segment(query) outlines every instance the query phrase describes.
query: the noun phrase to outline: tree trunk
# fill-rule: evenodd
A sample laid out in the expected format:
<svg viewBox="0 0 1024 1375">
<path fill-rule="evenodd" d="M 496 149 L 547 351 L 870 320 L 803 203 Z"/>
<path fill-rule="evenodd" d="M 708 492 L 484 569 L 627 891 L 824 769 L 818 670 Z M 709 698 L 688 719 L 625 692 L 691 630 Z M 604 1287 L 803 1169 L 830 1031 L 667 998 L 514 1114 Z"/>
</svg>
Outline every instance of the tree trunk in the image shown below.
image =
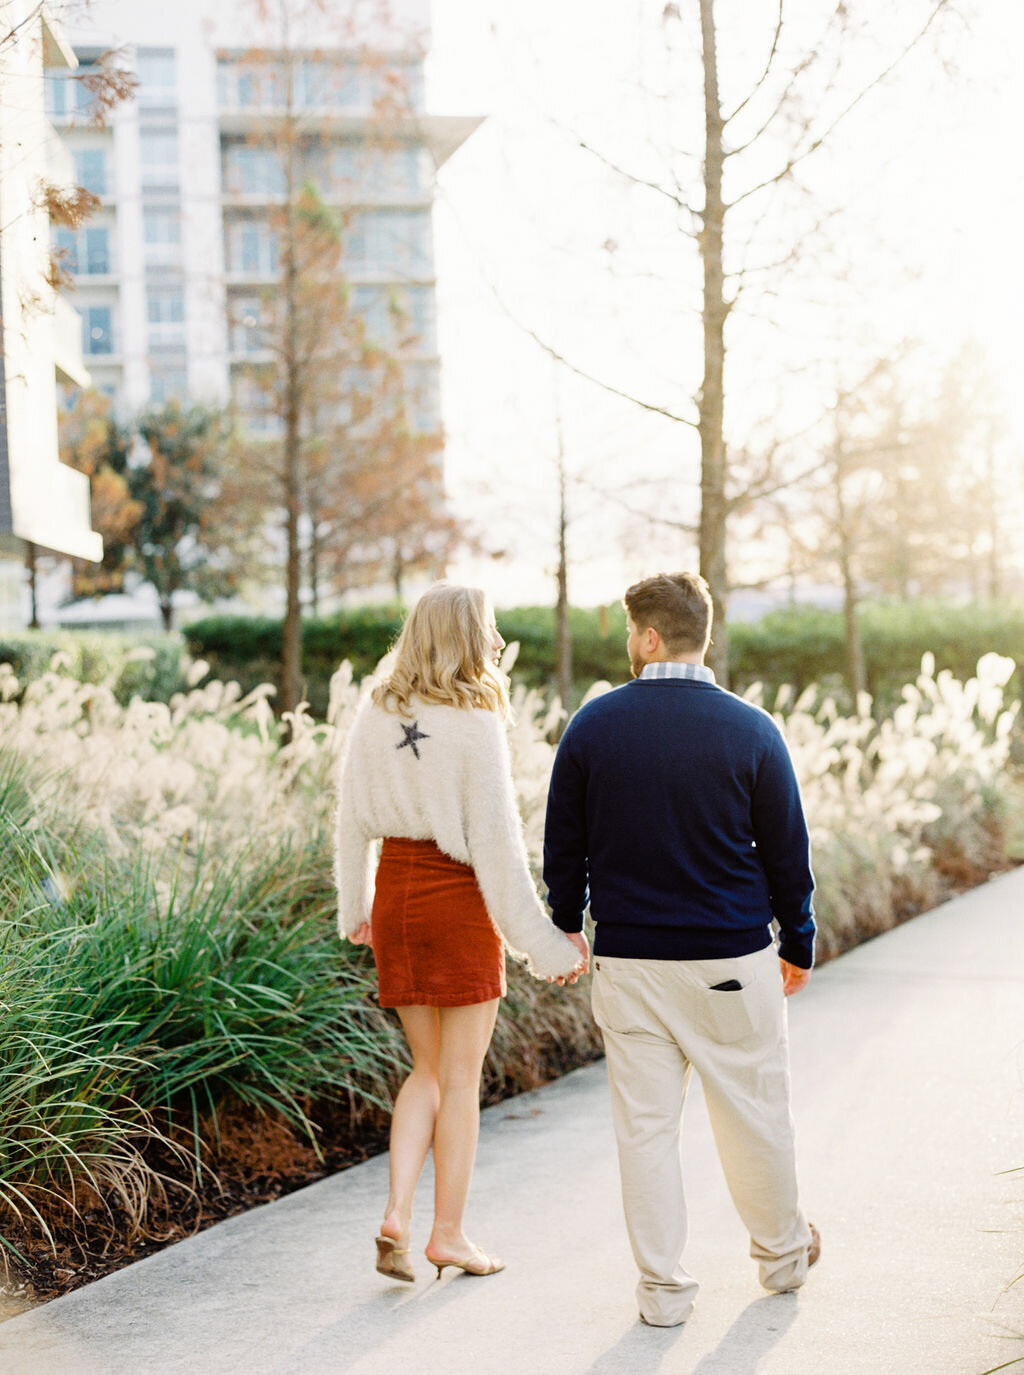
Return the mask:
<svg viewBox="0 0 1024 1375">
<path fill-rule="evenodd" d="M 38 587 L 37 550 L 35 544 L 30 541 L 25 541 L 25 562 L 27 571 L 30 596 L 30 615 L 29 628 L 36 629 L 40 628 L 38 616 Z"/>
<path fill-rule="evenodd" d="M 855 581 L 852 572 L 852 567 L 844 539 L 840 558 L 844 593 L 844 621 L 847 671 L 846 676 L 854 707 L 859 699 L 859 694 L 868 692 L 862 645 L 857 614 L 858 601 Z"/>
<path fill-rule="evenodd" d="M 319 616 L 319 540 L 317 535 L 315 518 L 310 511 L 309 515 L 311 526 L 310 541 L 308 555 L 308 570 L 310 601 L 310 611 L 313 617 Z"/>
<path fill-rule="evenodd" d="M 392 581 L 396 602 L 401 604 L 403 599 L 404 562 L 400 548 L 396 546 L 392 561 Z"/>
<path fill-rule="evenodd" d="M 994 437 L 990 434 L 988 438 L 986 454 L 985 491 L 985 503 L 989 543 L 987 564 L 988 582 L 988 596 L 994 600 L 999 597 L 1001 590 L 1001 534 L 999 516 L 999 489 L 996 470 Z"/>
<path fill-rule="evenodd" d="M 726 460 L 724 438 L 724 332 L 728 309 L 724 297 L 723 245 L 725 208 L 722 187 L 724 161 L 723 134 L 724 127 L 719 98 L 715 23 L 712 0 L 700 0 L 705 113 L 705 154 L 704 171 L 705 201 L 699 245 L 703 268 L 703 309 L 704 373 L 698 404 L 701 457 L 701 506 L 699 526 L 699 570 L 709 584 L 715 605 L 713 643 L 709 652 L 709 661 L 721 686 L 728 686 L 726 502 Z"/>
<path fill-rule="evenodd" d="M 173 607 L 171 597 L 169 594 L 166 598 L 160 598 L 159 603 L 160 611 L 164 630 L 170 632 L 173 628 Z"/>
<path fill-rule="evenodd" d="M 566 713 L 570 712 L 573 687 L 572 658 L 572 646 L 568 615 L 569 607 L 567 581 L 567 544 L 566 539 L 567 523 L 566 488 L 564 453 L 562 446 L 561 424 L 558 428 L 559 448 L 559 501 L 556 623 L 556 681 L 558 693 Z"/>
<path fill-rule="evenodd" d="M 847 685 L 855 708 L 860 694 L 868 691 L 862 645 L 857 616 L 858 597 L 853 565 L 854 540 L 844 494 L 845 463 L 841 440 L 837 440 L 834 457 L 833 474 L 839 549 L 839 562 L 843 588 L 843 602 Z"/>
<path fill-rule="evenodd" d="M 553 370 L 554 419 L 557 449 L 557 471 L 559 504 L 557 536 L 558 558 L 556 578 L 557 590 L 555 614 L 556 624 L 556 689 L 566 714 L 570 713 L 573 687 L 571 638 L 569 624 L 567 537 L 568 514 L 567 510 L 565 449 L 558 381 L 557 363 Z"/>
<path fill-rule="evenodd" d="M 284 141 L 285 181 L 285 228 L 282 246 L 282 302 L 285 315 L 285 429 L 283 453 L 283 489 L 285 513 L 286 559 L 286 609 L 283 629 L 281 711 L 293 711 L 301 699 L 301 663 L 302 641 L 301 608 L 301 552 L 299 534 L 301 503 L 301 386 L 298 332 L 298 269 L 296 260 L 295 185 L 296 133 L 293 114 L 293 59 L 286 45 L 286 128 Z"/>
</svg>

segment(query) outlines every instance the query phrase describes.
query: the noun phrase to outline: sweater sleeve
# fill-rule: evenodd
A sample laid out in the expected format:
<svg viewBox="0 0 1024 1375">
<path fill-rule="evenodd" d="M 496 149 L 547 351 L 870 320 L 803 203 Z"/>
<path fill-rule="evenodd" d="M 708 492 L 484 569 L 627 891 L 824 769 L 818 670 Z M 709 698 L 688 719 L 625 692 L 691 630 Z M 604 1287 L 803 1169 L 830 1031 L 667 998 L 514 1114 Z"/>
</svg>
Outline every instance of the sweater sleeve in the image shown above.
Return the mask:
<svg viewBox="0 0 1024 1375">
<path fill-rule="evenodd" d="M 554 923 L 564 931 L 581 932 L 584 922 L 584 913 L 589 899 L 587 855 L 586 784 L 573 748 L 573 728 L 571 722 L 558 747 L 549 786 L 544 837 L 544 877 Z"/>
<path fill-rule="evenodd" d="M 806 970 L 813 966 L 815 925 L 812 903 L 814 882 L 810 866 L 809 839 L 796 777 L 784 739 L 773 723 L 769 747 L 761 761 L 751 799 L 752 822 L 759 857 L 768 881 L 772 912 L 780 927 L 779 955 L 783 960 Z"/>
<path fill-rule="evenodd" d="M 362 923 L 370 919 L 373 897 L 375 868 L 374 837 L 368 834 L 360 818 L 362 811 L 356 782 L 360 719 L 358 715 L 351 728 L 339 770 L 338 801 L 335 819 L 335 855 L 334 874 L 338 897 L 338 929 L 342 938 L 352 936 Z"/>
<path fill-rule="evenodd" d="M 513 955 L 523 960 L 538 979 L 568 974 L 580 960 L 577 950 L 552 923 L 540 902 L 530 871 L 512 779 L 508 746 L 503 725 L 496 713 L 480 711 L 473 737 L 474 756 L 469 760 L 470 779 L 467 836 L 471 862 L 489 914 Z"/>
</svg>

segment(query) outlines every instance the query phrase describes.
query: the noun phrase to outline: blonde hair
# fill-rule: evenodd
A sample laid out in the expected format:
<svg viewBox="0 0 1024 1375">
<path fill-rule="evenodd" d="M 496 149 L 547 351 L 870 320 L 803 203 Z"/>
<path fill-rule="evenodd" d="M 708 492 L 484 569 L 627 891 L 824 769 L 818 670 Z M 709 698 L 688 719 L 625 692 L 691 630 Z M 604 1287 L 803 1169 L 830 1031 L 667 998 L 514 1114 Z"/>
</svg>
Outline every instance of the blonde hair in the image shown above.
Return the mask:
<svg viewBox="0 0 1024 1375">
<path fill-rule="evenodd" d="M 389 676 L 372 690 L 374 703 L 404 716 L 411 716 L 410 701 L 413 695 L 428 703 L 492 710 L 505 718 L 509 709 L 507 679 L 492 664 L 493 645 L 488 601 L 482 590 L 439 581 L 426 591 L 409 614 L 394 648 L 395 660 Z"/>
</svg>

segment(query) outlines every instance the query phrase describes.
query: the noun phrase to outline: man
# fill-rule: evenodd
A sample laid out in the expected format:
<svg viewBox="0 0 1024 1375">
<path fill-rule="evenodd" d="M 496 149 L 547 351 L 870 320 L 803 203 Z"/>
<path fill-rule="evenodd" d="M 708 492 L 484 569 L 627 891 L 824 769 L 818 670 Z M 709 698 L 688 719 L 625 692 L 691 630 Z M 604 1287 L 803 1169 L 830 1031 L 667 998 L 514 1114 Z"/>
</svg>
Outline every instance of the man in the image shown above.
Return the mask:
<svg viewBox="0 0 1024 1375">
<path fill-rule="evenodd" d="M 798 1208 L 784 997 L 806 986 L 813 962 L 814 926 L 808 836 L 793 768 L 782 735 L 768 714 L 718 687 L 703 660 L 710 639 L 712 601 L 705 581 L 692 573 L 647 577 L 626 592 L 629 660 L 635 681 L 589 702 L 572 719 L 560 743 L 551 778 L 545 834 L 544 875 L 554 920 L 587 953 L 582 927 L 587 898 L 595 925 L 593 1008 L 604 1037 L 627 1228 L 641 1278 L 637 1291 L 641 1319 L 652 1326 L 676 1326 L 688 1318 L 698 1286 L 681 1263 L 687 1232 L 680 1154 L 681 1116 L 691 1066 L 700 1074 L 720 1158 L 734 1203 L 748 1231 L 763 1286 L 776 1292 L 798 1288 L 818 1256 L 821 1240 Z M 775 919 L 780 932 L 776 955 L 770 923 Z"/>
</svg>

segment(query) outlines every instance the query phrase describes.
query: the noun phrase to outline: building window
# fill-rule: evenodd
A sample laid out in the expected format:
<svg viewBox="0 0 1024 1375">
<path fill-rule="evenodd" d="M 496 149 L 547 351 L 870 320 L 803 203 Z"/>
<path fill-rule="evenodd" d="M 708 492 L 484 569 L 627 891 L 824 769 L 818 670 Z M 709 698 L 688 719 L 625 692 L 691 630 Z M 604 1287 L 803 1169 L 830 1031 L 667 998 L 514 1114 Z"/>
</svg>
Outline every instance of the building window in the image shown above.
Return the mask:
<svg viewBox="0 0 1024 1375">
<path fill-rule="evenodd" d="M 162 286 L 150 286 L 147 290 L 147 308 L 148 346 L 150 350 L 182 349 L 185 342 L 185 303 L 184 290 L 181 285 Z"/>
<path fill-rule="evenodd" d="M 229 227 L 228 240 L 228 270 L 233 273 L 257 277 L 275 276 L 279 269 L 279 238 L 265 221 L 245 219 L 233 222 Z"/>
<path fill-rule="evenodd" d="M 431 272 L 430 216 L 428 212 L 367 211 L 355 214 L 346 237 L 345 252 L 346 267 L 351 272 L 364 275 L 426 276 Z"/>
<path fill-rule="evenodd" d="M 155 404 L 162 405 L 171 400 L 185 398 L 188 390 L 187 371 L 184 359 L 152 365 L 150 369 L 150 401 Z"/>
<path fill-rule="evenodd" d="M 106 274 L 111 271 L 109 248 L 109 235 L 107 226 L 90 226 L 74 230 L 63 228 L 56 230 L 55 243 L 63 256 L 63 265 L 74 275 L 93 275 Z"/>
<path fill-rule="evenodd" d="M 266 438 L 283 434 L 284 424 L 278 405 L 272 376 L 250 364 L 243 370 L 236 371 L 233 380 L 233 406 L 244 431 Z"/>
<path fill-rule="evenodd" d="M 178 285 L 173 287 L 149 288 L 147 295 L 147 318 L 150 323 L 182 323 L 185 318 L 184 289 Z"/>
<path fill-rule="evenodd" d="M 60 228 L 55 231 L 54 238 L 54 246 L 60 256 L 62 266 L 72 274 L 78 274 L 80 270 L 78 252 L 78 236 L 75 231 L 65 228 Z"/>
<path fill-rule="evenodd" d="M 441 422 L 439 403 L 439 382 L 437 366 L 433 363 L 414 363 L 406 365 L 404 372 L 406 387 L 406 407 L 415 429 L 422 433 L 435 433 L 440 430 Z"/>
<path fill-rule="evenodd" d="M 397 293 L 399 308 L 403 316 L 400 327 L 403 337 L 412 336 L 417 353 L 432 354 L 437 352 L 436 331 L 436 299 L 434 286 L 411 286 Z"/>
<path fill-rule="evenodd" d="M 144 240 L 147 245 L 158 245 L 181 244 L 181 217 L 179 208 L 155 207 L 144 207 L 143 214 Z"/>
<path fill-rule="evenodd" d="M 268 344 L 264 319 L 264 305 L 258 296 L 238 296 L 231 299 L 229 312 L 232 352 L 240 354 L 256 354 L 266 348 Z"/>
<path fill-rule="evenodd" d="M 139 84 L 139 102 L 145 106 L 169 106 L 176 102 L 176 63 L 174 49 L 139 49 L 137 57 L 137 73 Z"/>
<path fill-rule="evenodd" d="M 107 152 L 102 148 L 90 148 L 88 149 L 76 149 L 73 153 L 76 183 L 97 196 L 103 196 L 108 193 Z"/>
<path fill-rule="evenodd" d="M 229 191 L 236 194 L 281 196 L 285 193 L 284 173 L 280 160 L 273 150 L 264 147 L 235 144 L 228 148 L 226 162 L 226 184 Z"/>
<path fill-rule="evenodd" d="M 73 87 L 66 74 L 62 73 L 47 73 L 45 79 L 45 107 L 47 116 L 52 119 L 64 119 L 73 112 L 75 97 Z"/>
<path fill-rule="evenodd" d="M 418 146 L 376 152 L 366 163 L 365 182 L 368 193 L 379 196 L 411 196 L 422 195 L 428 186 L 424 150 Z"/>
<path fill-rule="evenodd" d="M 45 93 L 46 113 L 50 118 L 58 120 L 75 118 L 88 119 L 95 113 L 94 94 L 83 79 L 89 76 L 95 64 L 81 63 L 75 71 L 47 72 L 45 79 Z"/>
<path fill-rule="evenodd" d="M 181 210 L 175 206 L 143 206 L 143 219 L 144 257 L 147 266 L 173 267 L 179 265 L 181 260 Z"/>
<path fill-rule="evenodd" d="M 109 248 L 109 237 L 107 228 L 103 226 L 95 226 L 85 228 L 85 248 L 86 270 L 87 274 L 108 274 L 111 270 Z"/>
<path fill-rule="evenodd" d="M 87 306 L 81 309 L 83 328 L 83 353 L 91 355 L 111 354 L 113 350 L 112 319 L 112 311 L 110 306 Z"/>
<path fill-rule="evenodd" d="M 386 289 L 373 286 L 357 286 L 351 292 L 351 311 L 361 319 L 369 341 L 383 346 L 389 340 L 389 315 Z"/>
<path fill-rule="evenodd" d="M 144 128 L 140 130 L 140 159 L 143 185 L 177 185 L 179 176 L 179 145 L 177 129 L 172 127 L 162 128 Z"/>
<path fill-rule="evenodd" d="M 222 108 L 230 110 L 254 110 L 281 107 L 286 102 L 285 75 L 281 66 L 253 60 L 223 58 L 218 60 L 217 79 L 219 102 Z"/>
</svg>

